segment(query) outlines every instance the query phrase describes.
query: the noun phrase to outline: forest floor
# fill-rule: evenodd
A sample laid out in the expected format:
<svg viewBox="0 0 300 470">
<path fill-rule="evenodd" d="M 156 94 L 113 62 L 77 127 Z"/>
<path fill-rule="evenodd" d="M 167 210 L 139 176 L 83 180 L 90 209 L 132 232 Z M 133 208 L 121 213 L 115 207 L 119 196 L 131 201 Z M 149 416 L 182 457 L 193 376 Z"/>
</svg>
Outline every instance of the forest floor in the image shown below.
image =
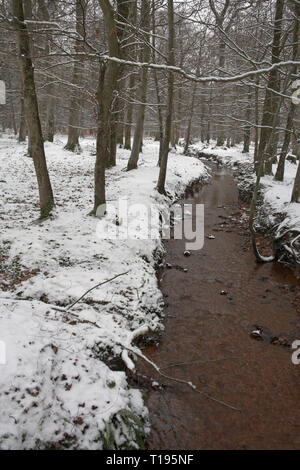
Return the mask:
<svg viewBox="0 0 300 470">
<path fill-rule="evenodd" d="M 167 182 L 168 197 L 159 195 L 155 189 L 158 173 L 158 144 L 150 140 L 145 143 L 138 170 L 125 172 L 129 151 L 119 150 L 117 166 L 107 171 L 107 197 L 111 207 L 103 220 L 88 216 L 93 204 L 93 172 L 95 157 L 95 140 L 85 138 L 81 143 L 82 151 L 79 155 L 64 150 L 65 138 L 61 137 L 45 145 L 46 155 L 56 203 L 53 217 L 39 224 L 32 223 L 39 217 L 38 193 L 32 160 L 26 156 L 26 145 L 19 145 L 13 136 L 3 135 L 0 140 L 0 225 L 0 347 L 6 346 L 6 363 L 0 365 L 0 449 L 69 448 L 91 449 L 112 448 L 135 448 L 143 445 L 143 438 L 149 429 L 148 413 L 141 391 L 128 384 L 125 366 L 133 367 L 126 348 L 131 348 L 134 337 L 147 330 L 156 331 L 162 329 L 163 299 L 157 283 L 155 268 L 164 251 L 158 232 L 153 239 L 146 239 L 136 219 L 137 207 L 131 214 L 131 239 L 103 239 L 104 232 L 114 230 L 117 223 L 113 208 L 120 198 L 127 198 L 129 205 L 139 203 L 147 207 L 154 207 L 152 215 L 156 229 L 160 210 L 165 209 L 196 179 L 208 179 L 208 174 L 203 163 L 195 158 L 182 157 L 181 150 L 170 152 Z M 69 311 L 58 311 L 57 308 L 65 309 L 93 286 L 119 274 L 123 275 L 92 291 Z"/>
</svg>

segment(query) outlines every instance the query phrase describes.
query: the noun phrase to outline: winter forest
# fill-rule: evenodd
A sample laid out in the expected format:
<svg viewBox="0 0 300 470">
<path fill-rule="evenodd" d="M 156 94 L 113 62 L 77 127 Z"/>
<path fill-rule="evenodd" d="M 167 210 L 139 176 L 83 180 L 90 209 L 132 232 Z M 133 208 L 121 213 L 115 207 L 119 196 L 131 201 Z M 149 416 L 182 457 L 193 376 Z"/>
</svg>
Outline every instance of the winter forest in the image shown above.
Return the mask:
<svg viewBox="0 0 300 470">
<path fill-rule="evenodd" d="M 0 450 L 110 450 L 115 460 L 106 462 L 142 466 L 142 461 L 124 460 L 115 450 L 272 450 L 300 448 L 297 430 L 300 420 L 300 273 L 300 0 L 0 0 Z"/>
</svg>

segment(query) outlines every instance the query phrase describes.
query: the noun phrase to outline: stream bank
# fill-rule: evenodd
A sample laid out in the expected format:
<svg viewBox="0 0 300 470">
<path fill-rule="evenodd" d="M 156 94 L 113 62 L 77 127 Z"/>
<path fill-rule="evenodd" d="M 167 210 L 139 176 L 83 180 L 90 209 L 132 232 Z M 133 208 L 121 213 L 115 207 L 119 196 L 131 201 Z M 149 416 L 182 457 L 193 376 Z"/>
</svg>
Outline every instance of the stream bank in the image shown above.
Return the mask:
<svg viewBox="0 0 300 470">
<path fill-rule="evenodd" d="M 271 250 L 278 261 L 291 266 L 300 266 L 300 204 L 290 202 L 297 164 L 296 157 L 288 156 L 286 162 L 285 177 L 283 182 L 275 181 L 274 176 L 276 169 L 276 164 L 273 165 L 273 175 L 266 175 L 261 178 L 256 206 L 255 229 L 260 240 L 264 246 L 267 239 L 272 246 Z M 239 197 L 247 203 L 251 202 L 253 192 L 256 180 L 253 162 L 253 148 L 250 153 L 245 153 L 239 148 L 234 148 L 218 147 L 210 148 L 205 146 L 200 149 L 196 145 L 190 147 L 190 155 L 201 159 L 205 158 L 222 165 L 226 165 L 233 170 L 233 174 L 236 181 L 239 192 Z"/>
</svg>

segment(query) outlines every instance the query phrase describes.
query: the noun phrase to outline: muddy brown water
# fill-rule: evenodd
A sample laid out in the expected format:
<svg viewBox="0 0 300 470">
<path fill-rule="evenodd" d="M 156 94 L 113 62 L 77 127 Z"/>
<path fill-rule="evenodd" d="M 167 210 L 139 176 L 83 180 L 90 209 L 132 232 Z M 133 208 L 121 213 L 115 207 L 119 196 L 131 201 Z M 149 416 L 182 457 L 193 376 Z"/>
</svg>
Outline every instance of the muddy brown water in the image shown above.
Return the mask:
<svg viewBox="0 0 300 470">
<path fill-rule="evenodd" d="M 152 390 L 148 396 L 148 405 L 152 430 L 146 446 L 151 449 L 300 449 L 300 366 L 294 365 L 291 360 L 292 351 L 290 347 L 269 343 L 273 336 L 284 338 L 283 342 L 291 343 L 295 339 L 300 339 L 300 320 L 297 308 L 292 301 L 299 289 L 299 281 L 294 272 L 280 264 L 256 265 L 251 250 L 245 250 L 245 238 L 239 230 L 221 226 L 228 216 L 234 217 L 239 208 L 238 191 L 231 172 L 225 168 L 216 167 L 211 183 L 203 187 L 197 186 L 182 202 L 205 203 L 205 235 L 213 234 L 215 239 L 206 238 L 203 249 L 191 252 L 191 257 L 184 257 L 185 240 L 166 240 L 166 262 L 172 265 L 188 268 L 188 273 L 177 268 L 165 269 L 160 273 L 160 286 L 165 299 L 165 331 L 159 344 L 145 349 L 144 353 L 167 373 L 178 378 L 191 381 L 201 390 L 215 398 L 241 409 L 237 412 L 196 393 L 185 385 L 169 381 L 156 375 L 152 368 L 143 363 L 139 365 L 139 371 L 166 385 L 162 390 Z M 263 328 L 263 340 L 255 340 L 249 335 L 256 324 Z M 220 295 L 223 289 L 227 295 Z"/>
</svg>

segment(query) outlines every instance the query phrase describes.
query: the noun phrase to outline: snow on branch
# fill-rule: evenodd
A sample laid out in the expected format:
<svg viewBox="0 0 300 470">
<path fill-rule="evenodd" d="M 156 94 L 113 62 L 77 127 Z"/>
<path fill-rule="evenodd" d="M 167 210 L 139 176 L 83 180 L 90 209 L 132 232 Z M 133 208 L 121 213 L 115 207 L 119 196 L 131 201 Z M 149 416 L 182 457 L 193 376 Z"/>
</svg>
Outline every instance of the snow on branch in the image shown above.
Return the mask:
<svg viewBox="0 0 300 470">
<path fill-rule="evenodd" d="M 158 70 L 167 71 L 172 71 L 179 74 L 183 76 L 189 80 L 200 83 L 215 82 L 229 83 L 236 82 L 242 80 L 246 78 L 268 73 L 276 69 L 280 69 L 281 67 L 300 66 L 300 61 L 294 61 L 292 60 L 279 62 L 271 65 L 271 66 L 264 68 L 253 70 L 229 77 L 215 76 L 200 77 L 186 72 L 181 68 L 177 66 L 140 62 L 131 61 L 109 56 L 110 55 L 100 55 L 100 59 L 116 62 L 121 64 L 143 68 L 144 67 Z"/>
</svg>

